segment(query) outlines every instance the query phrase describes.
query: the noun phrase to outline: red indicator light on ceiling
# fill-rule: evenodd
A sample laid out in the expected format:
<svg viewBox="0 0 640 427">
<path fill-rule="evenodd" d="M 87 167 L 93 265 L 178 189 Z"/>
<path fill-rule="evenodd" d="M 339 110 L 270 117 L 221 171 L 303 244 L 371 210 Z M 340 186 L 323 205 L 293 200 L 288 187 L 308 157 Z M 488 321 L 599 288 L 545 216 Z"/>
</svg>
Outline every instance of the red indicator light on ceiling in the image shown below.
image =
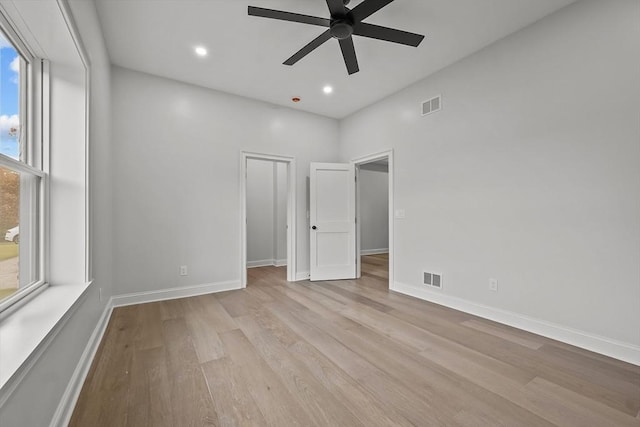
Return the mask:
<svg viewBox="0 0 640 427">
<path fill-rule="evenodd" d="M 297 97 L 294 97 L 290 100 L 292 100 L 292 102 L 296 103 L 301 101 L 301 98 Z"/>
</svg>

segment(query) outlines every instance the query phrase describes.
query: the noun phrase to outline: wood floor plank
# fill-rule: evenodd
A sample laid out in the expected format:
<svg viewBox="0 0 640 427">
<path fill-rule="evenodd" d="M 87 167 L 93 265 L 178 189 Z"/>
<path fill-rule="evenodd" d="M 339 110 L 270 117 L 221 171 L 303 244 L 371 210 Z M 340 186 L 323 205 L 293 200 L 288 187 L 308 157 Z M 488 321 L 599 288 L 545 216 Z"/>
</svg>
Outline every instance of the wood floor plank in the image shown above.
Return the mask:
<svg viewBox="0 0 640 427">
<path fill-rule="evenodd" d="M 126 402 L 127 406 L 126 412 L 127 416 L 127 424 L 133 426 L 148 426 L 150 421 L 149 419 L 150 415 L 149 411 L 150 407 L 150 385 L 145 366 L 145 357 L 143 354 L 144 350 L 139 351 L 134 351 L 133 356 L 132 368 L 130 373 L 131 379 L 131 385 L 128 389 Z"/>
<path fill-rule="evenodd" d="M 361 422 L 368 426 L 407 426 L 411 425 L 405 418 L 398 414 L 392 406 L 387 403 L 386 399 L 378 400 L 360 384 L 331 361 L 317 349 L 305 341 L 301 340 L 288 347 L 291 353 L 300 361 L 305 364 L 311 373 L 331 392 L 348 405 Z"/>
<path fill-rule="evenodd" d="M 314 426 L 360 425 L 371 426 L 614 426 L 640 426 L 640 367 L 388 290 L 387 270 L 388 255 L 363 256 L 362 279 L 324 282 L 286 282 L 286 268 L 272 267 L 253 268 L 248 272 L 249 284 L 246 289 L 114 309 L 72 415 L 70 426 L 110 427 L 115 426 Z"/>
<path fill-rule="evenodd" d="M 463 346 L 529 372 L 536 376 L 540 376 L 561 386 L 602 402 L 624 412 L 628 412 L 638 405 L 640 399 L 631 396 L 640 396 L 635 385 L 629 388 L 628 382 L 612 380 L 602 373 L 587 369 L 579 363 L 581 358 L 577 356 L 570 360 L 564 360 L 548 356 L 543 353 L 544 346 L 535 351 L 515 344 L 490 334 L 479 334 L 469 331 L 452 330 L 447 328 L 449 339 Z M 616 390 L 619 388 L 625 389 L 622 391 Z"/>
<path fill-rule="evenodd" d="M 191 303 L 189 304 L 198 304 L 204 315 L 207 318 L 211 328 L 218 332 L 224 332 L 236 329 L 238 329 L 238 326 L 230 315 L 222 308 L 220 303 L 217 298 L 212 294 L 186 299 Z"/>
<path fill-rule="evenodd" d="M 560 347 L 553 345 L 545 345 L 538 353 L 547 357 L 556 365 L 579 376 L 588 376 L 593 382 L 624 394 L 635 394 L 640 395 L 640 369 L 635 372 L 631 372 L 625 369 L 621 369 L 614 365 L 597 359 L 592 358 L 590 352 L 583 351 L 579 354 L 567 351 Z"/>
<path fill-rule="evenodd" d="M 334 300 L 328 298 L 323 295 L 312 290 L 306 293 L 302 293 L 298 290 L 280 287 L 276 289 L 281 295 L 294 301 L 301 305 L 298 308 L 308 309 L 333 322 L 335 326 L 344 329 L 359 325 L 352 320 L 338 314 L 337 313 L 345 306 Z M 278 303 L 283 303 L 282 298 L 278 298 Z"/>
<path fill-rule="evenodd" d="M 507 376 L 488 372 L 480 365 L 472 360 L 459 357 L 455 352 L 448 352 L 441 349 L 432 349 L 431 351 L 419 353 L 424 357 L 441 365 L 453 372 L 458 372 L 462 375 L 481 387 L 511 401 L 553 424 L 558 425 L 608 425 L 606 424 L 595 424 L 591 421 L 586 424 L 583 423 L 589 418 L 580 414 L 588 412 L 589 405 L 582 407 L 576 405 L 564 407 L 566 402 L 549 393 L 538 393 L 534 385 L 543 380 L 545 384 L 553 384 L 546 380 L 535 379 L 524 386 Z M 622 420 L 629 417 L 622 425 L 627 425 L 631 417 L 609 407 L 608 410 L 620 416 Z M 597 402 L 585 399 L 582 403 L 594 404 Z M 601 422 L 602 417 L 591 418 Z M 572 392 L 565 389 L 567 395 Z"/>
<path fill-rule="evenodd" d="M 461 354 L 473 349 L 476 354 L 484 354 L 530 373 L 532 377 L 537 375 L 557 383 L 571 390 L 577 391 L 628 414 L 634 414 L 640 404 L 640 400 L 628 396 L 640 396 L 640 384 L 639 369 L 634 370 L 627 364 L 617 368 L 619 361 L 610 366 L 605 362 L 613 359 L 600 357 L 592 358 L 591 353 L 583 350 L 578 352 L 562 350 L 555 341 L 543 337 L 535 336 L 536 342 L 546 343 L 535 352 L 528 348 L 521 349 L 519 345 L 513 345 L 513 339 L 506 340 L 497 337 L 493 334 L 477 334 L 458 324 L 431 318 L 427 313 L 421 313 L 411 308 L 403 310 L 393 310 L 387 314 L 399 318 L 458 344 Z M 565 358 L 543 356 L 545 352 L 553 353 L 564 352 Z M 531 340 L 531 334 L 523 331 L 517 331 L 522 339 Z M 608 375 L 600 372 L 593 363 L 597 363 Z M 504 326 L 512 335 L 516 329 Z M 586 363 L 575 363 L 580 360 Z"/>
<path fill-rule="evenodd" d="M 145 427 L 170 426 L 173 418 L 171 403 L 171 388 L 166 359 L 166 351 L 162 346 L 149 349 L 134 351 L 131 375 L 131 384 L 127 399 L 127 425 Z"/>
<path fill-rule="evenodd" d="M 635 383 L 640 384 L 640 370 L 637 366 L 600 354 L 592 352 L 561 342 L 553 340 L 549 340 L 549 342 L 545 343 L 546 349 L 556 353 L 561 353 L 570 359 L 574 357 L 581 359 L 579 360 L 589 359 L 590 363 L 597 363 L 604 370 L 610 369 L 624 377 L 627 377 Z"/>
<path fill-rule="evenodd" d="M 617 411 L 592 399 L 587 398 L 544 379 L 537 378 L 525 387 L 525 396 L 516 395 L 515 399 L 520 399 L 521 403 L 530 407 L 539 414 L 544 414 L 545 418 L 559 425 L 569 425 L 596 426 L 613 425 L 621 427 L 628 426 L 640 426 L 638 420 L 632 416 Z"/>
<path fill-rule="evenodd" d="M 317 348 L 349 375 L 361 384 L 378 400 L 385 400 L 391 404 L 399 414 L 415 425 L 446 425 L 451 419 L 445 411 L 437 411 L 428 400 L 423 399 L 360 356 L 333 338 L 315 327 L 300 313 L 288 312 L 284 310 L 278 310 L 273 312 L 284 321 L 307 341 Z"/>
<path fill-rule="evenodd" d="M 275 426 L 304 426 L 319 425 L 306 413 L 289 392 L 278 377 L 258 354 L 244 334 L 239 329 L 220 334 L 225 346 L 225 350 L 234 363 L 244 382 L 252 384 L 249 392 L 259 408 L 268 425 Z"/>
<path fill-rule="evenodd" d="M 302 364 L 292 357 L 288 350 L 279 343 L 276 338 L 260 327 L 252 317 L 247 316 L 236 319 L 242 330 L 258 353 L 279 377 L 292 395 L 296 397 L 299 404 L 319 425 L 346 425 L 353 426 L 362 425 L 356 417 L 338 400 L 315 379 Z"/>
<path fill-rule="evenodd" d="M 513 333 L 506 331 L 500 329 L 475 320 L 469 320 L 461 323 L 463 325 L 476 330 L 497 336 L 506 340 L 529 348 L 537 351 L 543 344 L 542 340 L 531 340 L 523 338 Z"/>
<path fill-rule="evenodd" d="M 216 298 L 228 314 L 233 318 L 241 316 L 249 315 L 261 308 L 263 303 L 256 297 L 245 289 L 236 291 L 226 292 L 215 295 Z"/>
<path fill-rule="evenodd" d="M 199 364 L 195 348 L 192 342 L 185 319 L 170 319 L 163 322 L 163 333 L 165 342 L 172 344 L 166 347 L 168 371 L 171 384 L 171 396 L 170 405 L 173 417 L 173 425 L 215 426 L 219 425 L 218 418 L 202 371 Z"/>
<path fill-rule="evenodd" d="M 174 299 L 160 302 L 160 308 L 162 320 L 166 320 L 182 318 L 184 317 L 185 310 L 184 309 L 184 299 Z"/>
<path fill-rule="evenodd" d="M 306 313 L 309 323 L 323 330 L 345 346 L 402 384 L 414 395 L 421 396 L 443 412 L 449 411 L 453 414 L 463 409 L 483 411 L 490 414 L 492 408 L 500 408 L 500 416 L 512 425 L 549 425 L 545 421 L 532 413 L 521 408 L 500 396 L 487 393 L 486 389 L 475 387 L 461 376 L 428 364 L 410 346 L 392 342 L 391 338 L 382 337 L 364 326 L 343 330 L 335 328 L 312 313 Z M 491 373 L 487 366 L 499 365 L 493 371 L 494 375 L 503 371 L 516 378 L 519 384 L 523 385 L 530 381 L 531 377 L 522 372 L 518 372 L 515 368 L 490 360 L 493 364 L 486 364 L 484 369 Z M 420 372 L 421 376 L 416 376 L 416 372 Z M 445 339 L 439 339 L 442 343 Z M 456 345 L 452 343 L 448 346 Z"/>
<path fill-rule="evenodd" d="M 220 358 L 224 356 L 224 352 L 222 344 L 219 338 L 218 333 L 238 328 L 234 321 L 222 307 L 216 298 L 212 295 L 203 295 L 205 296 L 184 299 L 185 313 L 184 317 L 186 321 L 199 362 L 202 363 Z"/>
<path fill-rule="evenodd" d="M 174 417 L 172 413 L 172 408 L 170 404 L 171 394 L 171 381 L 169 375 L 167 361 L 167 353 L 165 347 L 146 350 L 142 355 L 145 362 L 149 387 L 149 427 L 168 425 Z"/>
<path fill-rule="evenodd" d="M 150 349 L 159 347 L 163 345 L 162 330 L 162 326 L 163 314 L 160 301 L 152 303 L 144 304 L 139 305 L 137 310 L 138 318 L 136 325 L 136 339 L 135 348 L 138 350 Z"/>
<path fill-rule="evenodd" d="M 228 357 L 201 364 L 206 379 L 208 388 L 213 400 L 214 404 L 221 426 L 227 427 L 236 426 L 260 426 L 265 425 L 266 421 L 252 397 L 250 391 L 251 386 L 237 370 L 233 363 Z"/>
<path fill-rule="evenodd" d="M 382 312 L 387 312 L 392 310 L 392 307 L 383 303 L 377 301 L 366 296 L 361 293 L 355 292 L 345 289 L 335 282 L 326 282 L 325 288 L 329 289 L 335 293 L 340 295 L 347 300 L 363 304 L 369 307 Z"/>
<path fill-rule="evenodd" d="M 264 309 L 256 313 L 254 320 L 259 324 L 261 328 L 273 335 L 283 346 L 287 347 L 299 341 L 300 337 L 276 317 L 265 307 Z"/>
<path fill-rule="evenodd" d="M 257 286 L 251 286 L 247 288 L 246 288 L 248 292 L 259 300 L 265 303 L 271 302 L 273 301 L 273 297 L 260 286 L 256 285 Z"/>
</svg>

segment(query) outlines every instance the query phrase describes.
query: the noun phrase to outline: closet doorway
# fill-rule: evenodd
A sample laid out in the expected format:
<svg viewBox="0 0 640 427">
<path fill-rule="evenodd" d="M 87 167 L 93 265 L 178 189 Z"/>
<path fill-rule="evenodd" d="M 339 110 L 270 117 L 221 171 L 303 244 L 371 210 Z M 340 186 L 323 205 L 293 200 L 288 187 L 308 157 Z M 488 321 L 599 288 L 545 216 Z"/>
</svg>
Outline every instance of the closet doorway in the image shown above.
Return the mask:
<svg viewBox="0 0 640 427">
<path fill-rule="evenodd" d="M 393 240 L 394 228 L 393 205 L 393 151 L 388 151 L 370 155 L 352 161 L 356 169 L 356 213 L 357 217 L 356 226 L 357 240 L 356 245 L 357 277 L 369 277 L 377 283 L 384 284 L 390 289 L 393 284 Z"/>
<path fill-rule="evenodd" d="M 249 276 L 246 269 L 269 266 L 278 267 L 286 267 L 286 276 L 288 281 L 295 281 L 295 179 L 295 158 L 287 157 L 242 152 L 242 186 L 241 190 L 242 210 L 242 262 L 241 269 L 242 287 L 246 287 Z"/>
</svg>

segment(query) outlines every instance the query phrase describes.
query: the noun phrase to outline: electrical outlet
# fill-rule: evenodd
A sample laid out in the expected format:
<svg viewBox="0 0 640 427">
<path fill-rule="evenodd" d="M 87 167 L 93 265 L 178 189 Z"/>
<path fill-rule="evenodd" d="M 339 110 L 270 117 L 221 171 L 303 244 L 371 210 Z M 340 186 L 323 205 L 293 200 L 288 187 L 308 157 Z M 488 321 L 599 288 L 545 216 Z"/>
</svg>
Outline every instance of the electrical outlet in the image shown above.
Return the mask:
<svg viewBox="0 0 640 427">
<path fill-rule="evenodd" d="M 490 278 L 492 279 L 489 279 L 489 290 L 492 291 L 497 292 L 498 290 L 498 280 L 494 278 Z"/>
<path fill-rule="evenodd" d="M 181 265 L 180 268 L 179 272 L 180 276 L 187 276 L 188 274 L 188 269 L 186 265 Z"/>
</svg>

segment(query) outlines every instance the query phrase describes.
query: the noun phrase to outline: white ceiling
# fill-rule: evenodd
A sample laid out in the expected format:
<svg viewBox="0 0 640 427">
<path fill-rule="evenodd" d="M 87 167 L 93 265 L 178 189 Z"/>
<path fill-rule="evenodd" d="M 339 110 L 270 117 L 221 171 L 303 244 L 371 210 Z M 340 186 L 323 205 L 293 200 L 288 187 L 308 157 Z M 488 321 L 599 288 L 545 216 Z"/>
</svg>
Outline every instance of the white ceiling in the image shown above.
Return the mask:
<svg viewBox="0 0 640 427">
<path fill-rule="evenodd" d="M 359 73 L 348 76 L 337 40 L 330 40 L 292 67 L 282 65 L 283 61 L 325 30 L 321 27 L 248 16 L 246 7 L 250 5 L 324 17 L 330 16 L 325 0 L 97 0 L 99 14 L 112 62 L 117 65 L 214 89 L 335 118 L 342 118 L 413 83 L 571 3 L 576 0 L 397 0 L 363 21 L 426 35 L 425 41 L 417 48 L 353 36 L 360 67 Z M 210 52 L 206 58 L 197 58 L 192 51 L 196 45 L 204 45 Z M 334 86 L 334 93 L 328 96 L 321 91 L 326 84 Z M 293 95 L 303 100 L 296 104 L 291 102 Z M 362 1 L 353 0 L 349 6 L 353 8 Z"/>
</svg>

